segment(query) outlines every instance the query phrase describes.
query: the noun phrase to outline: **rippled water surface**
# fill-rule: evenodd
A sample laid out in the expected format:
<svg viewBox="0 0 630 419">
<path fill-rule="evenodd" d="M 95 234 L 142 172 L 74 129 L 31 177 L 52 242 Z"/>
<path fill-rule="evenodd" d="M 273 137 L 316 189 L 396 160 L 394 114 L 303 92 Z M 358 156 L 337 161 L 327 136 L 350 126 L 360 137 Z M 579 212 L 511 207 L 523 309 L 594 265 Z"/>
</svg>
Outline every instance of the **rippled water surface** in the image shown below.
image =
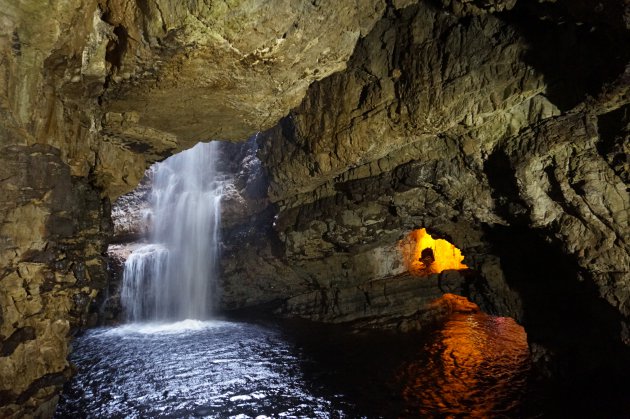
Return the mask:
<svg viewBox="0 0 630 419">
<path fill-rule="evenodd" d="M 511 320 L 476 314 L 462 315 L 453 316 L 439 328 L 423 336 L 377 335 L 352 334 L 306 324 L 292 328 L 226 321 L 187 321 L 171 324 L 139 324 L 92 330 L 76 339 L 71 360 L 77 365 L 77 376 L 66 386 L 56 417 L 216 417 L 220 418 L 279 417 L 435 417 L 515 415 L 526 387 L 528 362 L 524 331 Z"/>
<path fill-rule="evenodd" d="M 75 346 L 73 360 L 78 366 L 79 372 L 58 410 L 58 415 L 68 416 L 86 414 L 93 417 L 198 416 L 255 416 L 261 413 L 272 416 L 292 416 L 325 417 L 323 411 L 330 411 L 330 401 L 311 393 L 300 376 L 299 363 L 291 347 L 277 331 L 250 324 L 217 321 L 203 322 L 189 320 L 169 325 L 151 324 L 122 326 L 118 328 L 94 330 L 78 339 Z"/>
<path fill-rule="evenodd" d="M 482 314 L 454 314 L 440 329 L 436 330 L 416 359 L 406 362 L 401 371 L 401 380 L 404 384 L 402 392 L 408 413 L 424 417 L 440 414 L 450 417 L 464 416 L 478 418 L 494 417 L 517 412 L 525 394 L 529 369 L 529 353 L 525 331 L 510 318 L 489 316 Z"/>
</svg>

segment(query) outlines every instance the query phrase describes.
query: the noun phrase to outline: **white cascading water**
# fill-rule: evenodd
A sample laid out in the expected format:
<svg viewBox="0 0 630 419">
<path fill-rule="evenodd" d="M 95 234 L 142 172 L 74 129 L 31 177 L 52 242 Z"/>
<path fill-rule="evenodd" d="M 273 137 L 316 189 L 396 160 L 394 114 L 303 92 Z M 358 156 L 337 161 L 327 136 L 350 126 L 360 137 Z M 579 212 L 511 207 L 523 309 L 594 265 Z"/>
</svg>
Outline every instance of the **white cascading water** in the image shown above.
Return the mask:
<svg viewBox="0 0 630 419">
<path fill-rule="evenodd" d="M 151 232 L 149 236 L 149 243 L 135 250 L 125 262 L 121 301 L 129 321 L 158 320 L 206 319 L 210 314 L 217 274 L 218 250 L 221 211 L 220 207 L 223 179 L 216 169 L 216 160 L 218 152 L 218 142 L 198 143 L 194 147 L 153 166 L 150 175 L 152 179 L 151 202 Z"/>
</svg>

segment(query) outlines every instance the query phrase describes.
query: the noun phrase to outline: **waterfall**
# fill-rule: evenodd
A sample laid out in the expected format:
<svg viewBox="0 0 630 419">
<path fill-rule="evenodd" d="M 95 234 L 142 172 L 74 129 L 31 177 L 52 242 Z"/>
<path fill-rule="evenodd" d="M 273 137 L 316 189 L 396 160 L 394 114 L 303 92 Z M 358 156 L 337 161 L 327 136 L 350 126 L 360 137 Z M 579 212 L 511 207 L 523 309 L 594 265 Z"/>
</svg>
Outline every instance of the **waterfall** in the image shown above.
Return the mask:
<svg viewBox="0 0 630 419">
<path fill-rule="evenodd" d="M 147 244 L 135 250 L 125 262 L 121 301 L 129 321 L 148 320 L 206 319 L 211 312 L 212 295 L 216 285 L 220 220 L 220 205 L 223 183 L 222 175 L 216 169 L 218 142 L 198 143 L 191 149 L 173 156 L 151 168 L 149 175 L 152 181 L 150 222 L 151 228 Z"/>
</svg>

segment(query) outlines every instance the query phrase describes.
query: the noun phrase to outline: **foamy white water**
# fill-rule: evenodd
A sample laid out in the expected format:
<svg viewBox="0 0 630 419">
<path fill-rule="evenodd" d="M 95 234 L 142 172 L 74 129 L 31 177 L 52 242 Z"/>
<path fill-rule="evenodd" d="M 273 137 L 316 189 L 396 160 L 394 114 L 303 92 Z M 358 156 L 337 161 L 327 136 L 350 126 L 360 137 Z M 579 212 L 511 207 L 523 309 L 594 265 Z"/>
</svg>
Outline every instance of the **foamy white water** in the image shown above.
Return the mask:
<svg viewBox="0 0 630 419">
<path fill-rule="evenodd" d="M 223 176 L 215 170 L 218 151 L 218 142 L 198 143 L 194 147 L 153 166 L 150 175 L 152 179 L 151 204 L 151 231 L 148 244 L 134 251 L 125 263 L 121 300 L 129 321 L 150 320 L 156 321 L 194 319 L 206 319 L 212 311 L 212 304 L 216 286 L 220 224 L 220 203 L 223 185 Z"/>
<path fill-rule="evenodd" d="M 102 329 L 102 334 L 123 336 L 136 334 L 145 335 L 177 334 L 223 327 L 230 323 L 218 320 L 209 320 L 203 321 L 199 320 L 187 319 L 185 320 L 170 323 L 158 322 L 149 322 L 145 323 L 141 322 L 127 324 L 114 328 Z"/>
</svg>

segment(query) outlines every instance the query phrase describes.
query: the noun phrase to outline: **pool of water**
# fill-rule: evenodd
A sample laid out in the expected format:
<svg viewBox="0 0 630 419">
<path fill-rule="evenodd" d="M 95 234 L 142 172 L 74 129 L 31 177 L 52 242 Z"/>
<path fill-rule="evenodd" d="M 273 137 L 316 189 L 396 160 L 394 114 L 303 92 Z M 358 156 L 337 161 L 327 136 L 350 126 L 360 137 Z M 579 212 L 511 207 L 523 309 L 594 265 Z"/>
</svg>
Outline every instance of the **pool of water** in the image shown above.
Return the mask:
<svg viewBox="0 0 630 419">
<path fill-rule="evenodd" d="M 476 314 L 455 314 L 437 328 L 423 334 L 352 333 L 343 329 L 313 325 L 309 323 L 290 324 L 226 321 L 186 321 L 169 324 L 137 324 L 90 330 L 75 340 L 71 360 L 77 368 L 77 375 L 65 386 L 56 417 L 205 417 L 228 418 L 302 417 L 311 418 L 346 417 L 518 417 L 526 393 L 530 365 L 525 333 L 512 319 Z"/>
<path fill-rule="evenodd" d="M 432 333 L 428 342 L 416 356 L 404 363 L 399 373 L 407 411 L 412 417 L 414 412 L 419 417 L 431 417 L 435 416 L 480 418 L 514 416 L 520 411 L 527 388 L 530 366 L 527 339 L 523 329 L 510 318 L 489 316 L 482 314 L 453 314 L 442 327 Z"/>
</svg>

